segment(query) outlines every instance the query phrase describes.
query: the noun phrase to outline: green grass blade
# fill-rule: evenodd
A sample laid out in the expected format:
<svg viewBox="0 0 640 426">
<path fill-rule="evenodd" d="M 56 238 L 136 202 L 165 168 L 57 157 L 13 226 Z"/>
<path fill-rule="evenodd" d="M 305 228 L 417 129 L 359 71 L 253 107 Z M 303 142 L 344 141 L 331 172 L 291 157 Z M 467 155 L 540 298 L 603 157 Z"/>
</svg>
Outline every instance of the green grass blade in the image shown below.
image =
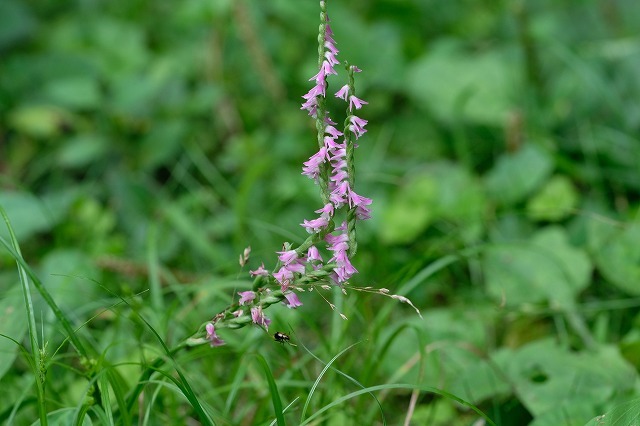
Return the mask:
<svg viewBox="0 0 640 426">
<path fill-rule="evenodd" d="M 312 386 L 310 390 L 304 405 L 302 411 L 300 419 L 301 423 L 303 421 L 311 400 L 321 380 L 326 372 L 330 368 L 334 361 L 338 359 L 342 355 L 353 347 L 360 343 L 360 341 L 349 346 L 341 351 L 332 358 L 325 366 L 318 376 L 316 380 Z"/>
<path fill-rule="evenodd" d="M 22 257 L 20 253 L 12 248 L 12 247 L 4 238 L 0 237 L 0 242 L 5 248 L 12 255 L 27 277 L 30 278 L 34 286 L 51 309 L 65 331 L 70 341 L 80 355 L 89 359 L 89 353 L 73 328 L 70 321 L 57 305 L 51 296 L 37 276 Z M 4 211 L 0 206 L 0 213 L 7 221 L 8 219 Z"/>
<path fill-rule="evenodd" d="M 283 408 L 282 403 L 277 386 L 274 377 L 268 364 L 264 357 L 258 354 L 253 355 L 258 359 L 259 363 L 262 368 L 268 383 L 272 401 L 273 406 L 275 413 L 277 424 L 279 426 L 284 426 L 286 425 L 283 413 Z"/>
<path fill-rule="evenodd" d="M 19 245 L 8 216 L 4 209 L 0 205 L 0 214 L 3 218 L 8 229 L 11 242 L 11 250 L 6 241 L 2 238 L 2 243 L 12 254 L 17 263 L 19 277 L 23 292 L 24 302 L 28 319 L 28 332 L 31 349 L 31 354 L 33 361 L 33 373 L 35 377 L 38 402 L 38 408 L 40 424 L 47 425 L 47 412 L 45 404 L 45 377 L 43 369 L 41 353 L 41 346 L 38 341 L 36 323 L 32 300 L 28 274 L 21 262 L 22 258 Z"/>
<path fill-rule="evenodd" d="M 300 423 L 300 426 L 303 426 L 310 423 L 322 414 L 332 408 L 348 400 L 363 394 L 381 390 L 396 389 L 419 390 L 423 392 L 433 393 L 453 400 L 471 409 L 483 418 L 489 425 L 496 426 L 494 422 L 480 410 L 472 404 L 447 392 L 435 388 L 408 384 L 387 384 L 385 385 L 379 385 L 370 387 L 356 391 L 335 400 L 319 410 L 307 419 Z"/>
</svg>

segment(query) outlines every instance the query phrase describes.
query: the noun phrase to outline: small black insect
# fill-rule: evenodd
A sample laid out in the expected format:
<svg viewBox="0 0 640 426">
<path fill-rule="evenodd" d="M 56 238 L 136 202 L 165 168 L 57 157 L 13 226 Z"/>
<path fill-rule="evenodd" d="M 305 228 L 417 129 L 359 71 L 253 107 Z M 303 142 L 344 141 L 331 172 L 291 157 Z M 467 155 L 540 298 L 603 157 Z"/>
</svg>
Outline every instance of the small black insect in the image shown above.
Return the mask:
<svg viewBox="0 0 640 426">
<path fill-rule="evenodd" d="M 273 337 L 275 341 L 283 344 L 286 343 L 292 346 L 298 346 L 290 342 L 290 336 L 284 333 L 280 332 L 276 332 Z"/>
</svg>

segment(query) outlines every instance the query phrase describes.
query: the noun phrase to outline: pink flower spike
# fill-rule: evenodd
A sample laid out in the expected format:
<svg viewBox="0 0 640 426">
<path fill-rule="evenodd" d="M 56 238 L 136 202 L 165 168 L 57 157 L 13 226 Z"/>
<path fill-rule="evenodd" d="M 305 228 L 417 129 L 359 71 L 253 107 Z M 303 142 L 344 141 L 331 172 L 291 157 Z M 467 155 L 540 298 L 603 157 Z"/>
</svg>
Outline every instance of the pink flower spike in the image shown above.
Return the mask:
<svg viewBox="0 0 640 426">
<path fill-rule="evenodd" d="M 357 109 L 361 109 L 363 105 L 367 104 L 369 103 L 365 101 L 360 99 L 353 95 L 349 97 L 350 107 L 352 110 L 355 105 L 356 110 Z"/>
<path fill-rule="evenodd" d="M 206 328 L 207 336 L 206 334 L 206 339 L 210 341 L 210 343 L 211 347 L 215 347 L 225 345 L 225 342 L 221 339 L 219 338 L 215 332 L 215 328 L 213 323 L 208 323 L 205 328 Z"/>
<path fill-rule="evenodd" d="M 288 308 L 296 308 L 303 305 L 300 301 L 296 294 L 292 292 L 290 292 L 284 295 L 287 301 L 285 304 Z"/>
<path fill-rule="evenodd" d="M 243 305 L 254 300 L 256 298 L 256 294 L 252 291 L 246 291 L 242 292 L 238 292 L 238 295 L 240 295 L 239 305 Z"/>
<path fill-rule="evenodd" d="M 336 97 L 343 99 L 345 101 L 347 101 L 348 92 L 349 90 L 349 86 L 347 85 L 345 85 L 339 89 L 335 94 L 335 98 Z"/>
<path fill-rule="evenodd" d="M 253 277 L 258 276 L 267 276 L 269 275 L 268 271 L 264 268 L 264 263 L 262 263 L 260 267 L 254 271 L 250 271 L 250 275 Z"/>
</svg>

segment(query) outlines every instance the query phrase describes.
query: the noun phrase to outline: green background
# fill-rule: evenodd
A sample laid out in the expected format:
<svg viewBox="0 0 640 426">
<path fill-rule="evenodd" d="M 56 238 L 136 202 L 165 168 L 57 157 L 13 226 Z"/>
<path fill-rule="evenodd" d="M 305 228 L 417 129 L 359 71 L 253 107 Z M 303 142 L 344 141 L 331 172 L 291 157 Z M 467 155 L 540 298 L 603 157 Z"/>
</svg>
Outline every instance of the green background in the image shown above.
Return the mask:
<svg viewBox="0 0 640 426">
<path fill-rule="evenodd" d="M 371 220 L 359 224 L 354 286 L 384 287 L 410 298 L 425 318 L 421 320 L 410 307 L 383 296 L 351 291 L 337 306 L 350 320 L 344 323 L 317 294 L 301 294 L 304 306 L 295 311 L 273 307 L 274 324 L 328 359 L 358 340 L 340 368 L 364 384 L 410 383 L 442 389 L 479 406 L 499 425 L 581 425 L 619 403 L 638 396 L 637 370 L 640 365 L 640 221 L 638 217 L 640 148 L 640 3 L 630 0 L 539 1 L 329 0 L 328 8 L 339 57 L 364 70 L 355 77 L 358 96 L 369 102 L 358 114 L 370 122 L 356 152 L 356 191 L 373 199 Z M 148 335 L 127 313 L 143 312 L 168 343 L 180 342 L 231 301 L 234 292 L 250 288 L 248 269 L 273 266 L 283 241 L 300 242 L 307 236 L 299 224 L 321 206 L 317 186 L 300 174 L 302 164 L 317 150 L 313 122 L 299 106 L 317 67 L 318 2 L 306 0 L 70 1 L 0 0 L 0 205 L 7 211 L 25 256 L 59 304 L 114 362 L 145 357 Z M 218 386 L 232 382 L 238 354 L 265 353 L 287 381 L 314 380 L 319 366 L 289 366 L 262 331 L 248 328 L 223 334 L 227 347 L 200 351 L 198 361 L 185 360 L 183 365 Z M 3 250 L 0 254 L 0 332 L 22 342 L 27 329 L 13 256 Z M 0 369 L 3 385 L 0 414 L 13 408 L 27 377 L 15 343 L 0 340 Z M 474 414 L 445 398 L 421 395 L 414 414 L 415 424 L 471 424 Z M 78 401 L 77 378 L 66 368 L 51 368 L 51 380 L 61 383 L 53 406 L 72 406 Z M 354 410 L 373 425 L 380 421 L 371 399 L 330 410 L 327 424 L 345 424 Z M 36 302 L 47 340 L 63 354 L 72 353 L 41 300 Z M 269 405 L 257 397 L 247 408 L 226 411 L 230 423 L 245 424 L 248 409 L 257 423 L 269 420 Z M 406 411 L 410 393 L 397 392 L 383 403 L 388 422 L 398 425 Z M 156 401 L 157 418 L 181 419 L 180 401 Z M 324 402 L 353 390 L 333 377 Z M 252 246 L 252 259 L 242 271 L 236 259 L 245 247 Z M 337 122 L 344 119 L 343 104 L 333 98 L 328 103 Z M 329 80 L 331 93 L 345 84 L 345 73 Z M 202 397 L 216 407 L 221 396 L 207 394 Z M 289 401 L 303 391 L 292 385 Z"/>
</svg>

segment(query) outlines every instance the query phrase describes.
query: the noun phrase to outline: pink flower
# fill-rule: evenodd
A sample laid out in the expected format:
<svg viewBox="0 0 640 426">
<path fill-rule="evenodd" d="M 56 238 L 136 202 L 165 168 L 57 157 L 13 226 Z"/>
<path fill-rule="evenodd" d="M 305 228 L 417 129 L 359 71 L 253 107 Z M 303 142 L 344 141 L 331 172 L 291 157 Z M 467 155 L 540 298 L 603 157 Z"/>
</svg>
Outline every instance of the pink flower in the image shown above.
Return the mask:
<svg viewBox="0 0 640 426">
<path fill-rule="evenodd" d="M 320 165 L 324 163 L 328 158 L 327 151 L 327 147 L 322 147 L 319 151 L 310 158 L 304 165 L 302 174 L 307 176 L 317 181 L 319 175 L 320 169 Z"/>
<path fill-rule="evenodd" d="M 273 274 L 274 278 L 281 284 L 287 283 L 287 285 L 289 281 L 293 279 L 293 272 L 289 270 L 286 266 L 283 266 L 279 271 Z"/>
<path fill-rule="evenodd" d="M 367 132 L 364 128 L 368 122 L 369 121 L 365 120 L 353 115 L 348 118 L 351 124 L 350 126 L 349 124 L 349 130 L 353 132 L 355 134 L 356 138 L 357 139 L 365 133 Z"/>
<path fill-rule="evenodd" d="M 210 341 L 210 345 L 213 347 L 220 346 L 224 345 L 226 343 L 221 339 L 219 338 L 215 332 L 214 324 L 210 323 L 208 323 L 205 328 L 207 332 L 206 339 Z"/>
<path fill-rule="evenodd" d="M 304 220 L 301 226 L 305 227 L 308 233 L 316 233 L 327 226 L 329 222 L 328 218 L 320 216 L 320 218 L 312 220 Z"/>
<path fill-rule="evenodd" d="M 366 220 L 371 218 L 371 210 L 361 205 L 359 205 L 356 209 L 356 216 L 358 220 Z"/>
<path fill-rule="evenodd" d="M 336 58 L 336 54 L 329 50 L 327 50 L 324 55 L 324 56 L 326 59 L 325 63 L 326 62 L 327 62 L 332 66 L 339 64 L 339 62 Z"/>
<path fill-rule="evenodd" d="M 327 125 L 325 128 L 325 133 L 329 134 L 330 135 L 334 138 L 336 138 L 343 135 L 343 133 L 338 130 L 333 126 L 331 125 Z"/>
<path fill-rule="evenodd" d="M 334 212 L 334 207 L 332 203 L 326 203 L 324 207 L 320 209 L 315 211 L 315 213 L 321 213 L 324 217 L 325 215 L 329 217 L 333 216 Z"/>
<path fill-rule="evenodd" d="M 296 262 L 285 266 L 285 268 L 293 273 L 297 273 L 304 274 L 305 270 L 305 267 L 304 262 L 300 263 L 301 262 Z"/>
<path fill-rule="evenodd" d="M 269 319 L 264 315 L 261 307 L 253 307 L 255 308 L 251 308 L 251 311 L 252 321 L 259 326 L 266 328 L 264 329 L 268 329 L 268 326 L 271 322 L 271 320 Z"/>
<path fill-rule="evenodd" d="M 343 86 L 335 93 L 335 97 L 337 97 L 347 101 L 347 98 L 349 89 L 349 85 L 348 84 Z"/>
<path fill-rule="evenodd" d="M 372 204 L 372 200 L 368 198 L 359 195 L 353 191 L 349 188 L 349 192 L 348 196 L 349 200 L 349 204 L 350 208 L 354 206 L 364 206 Z"/>
<path fill-rule="evenodd" d="M 322 67 L 321 67 L 318 73 L 309 79 L 309 81 L 313 80 L 317 83 L 322 82 L 320 81 L 325 81 L 326 77 L 325 69 Z"/>
<path fill-rule="evenodd" d="M 238 293 L 241 297 L 239 301 L 239 305 L 243 305 L 254 300 L 256 298 L 256 294 L 252 291 L 245 291 L 243 292 L 238 292 Z"/>
<path fill-rule="evenodd" d="M 308 250 L 307 255 L 307 261 L 318 261 L 322 262 L 322 258 L 318 250 L 315 246 L 311 246 Z"/>
<path fill-rule="evenodd" d="M 288 293 L 284 295 L 287 301 L 285 304 L 288 308 L 296 308 L 303 305 L 299 300 L 299 299 L 295 293 L 291 292 Z"/>
<path fill-rule="evenodd" d="M 336 139 L 338 139 L 331 136 L 325 136 L 324 139 L 324 147 L 328 149 L 334 149 L 342 147 L 343 144 L 338 143 L 337 144 Z"/>
<path fill-rule="evenodd" d="M 260 267 L 254 271 L 250 271 L 250 274 L 252 277 L 257 276 L 267 276 L 269 275 L 268 271 L 264 268 L 264 264 L 262 263 Z"/>
<path fill-rule="evenodd" d="M 356 109 L 360 109 L 363 107 L 361 106 L 369 103 L 365 101 L 360 99 L 353 95 L 349 97 L 350 109 L 353 109 L 354 105 Z"/>
<path fill-rule="evenodd" d="M 329 259 L 328 263 L 335 262 L 334 273 L 335 274 L 334 279 L 339 283 L 345 282 L 354 274 L 358 272 L 349 260 L 347 252 L 349 248 L 348 241 L 348 236 L 345 231 L 337 235 L 328 234 L 325 239 L 329 245 L 328 250 L 334 252 L 333 258 Z M 346 231 L 346 224 L 344 221 L 341 226 L 335 230 Z"/>
<path fill-rule="evenodd" d="M 325 40 L 324 46 L 335 55 L 337 55 L 339 51 L 337 51 L 339 50 L 335 47 L 334 42 L 327 40 L 326 42 Z"/>
<path fill-rule="evenodd" d="M 330 180 L 338 185 L 346 179 L 348 178 L 348 173 L 343 169 L 335 169 L 333 174 L 330 176 Z"/>
<path fill-rule="evenodd" d="M 347 195 L 349 191 L 349 185 L 347 181 L 343 181 L 334 189 L 330 195 L 330 201 L 334 204 L 336 208 L 340 208 L 347 200 Z"/>
<path fill-rule="evenodd" d="M 320 82 L 310 89 L 306 94 L 302 96 L 304 99 L 309 100 L 318 96 L 325 96 L 326 84 L 326 82 L 322 81 L 320 81 Z"/>
<path fill-rule="evenodd" d="M 318 103 L 317 105 L 317 99 L 314 97 L 304 102 L 306 103 L 303 103 L 300 109 L 306 110 L 308 111 L 310 116 L 315 117 L 316 115 Z"/>
<path fill-rule="evenodd" d="M 329 74 L 337 75 L 337 73 L 333 67 L 333 65 L 330 61 L 324 60 L 321 66 L 323 71 L 325 75 L 331 75 Z M 335 61 L 335 57 L 334 55 L 334 59 Z"/>
<path fill-rule="evenodd" d="M 289 250 L 287 251 L 283 251 L 277 252 L 280 256 L 277 258 L 285 265 L 287 265 L 297 259 L 298 255 L 296 251 L 297 250 Z"/>
</svg>

